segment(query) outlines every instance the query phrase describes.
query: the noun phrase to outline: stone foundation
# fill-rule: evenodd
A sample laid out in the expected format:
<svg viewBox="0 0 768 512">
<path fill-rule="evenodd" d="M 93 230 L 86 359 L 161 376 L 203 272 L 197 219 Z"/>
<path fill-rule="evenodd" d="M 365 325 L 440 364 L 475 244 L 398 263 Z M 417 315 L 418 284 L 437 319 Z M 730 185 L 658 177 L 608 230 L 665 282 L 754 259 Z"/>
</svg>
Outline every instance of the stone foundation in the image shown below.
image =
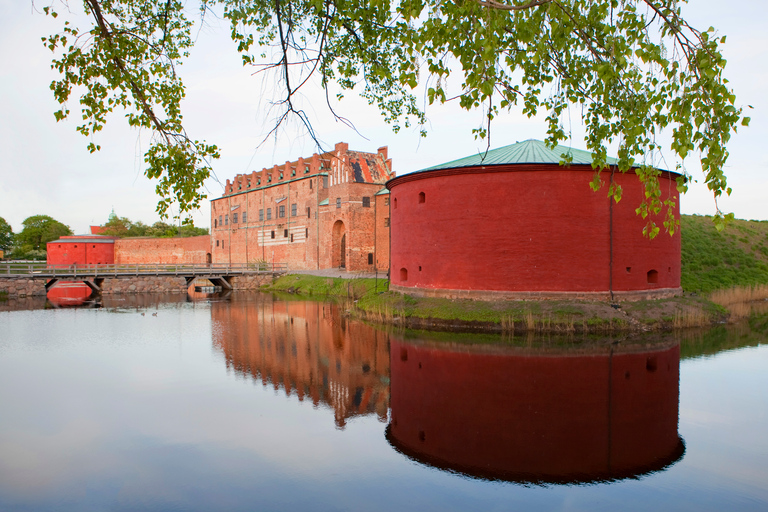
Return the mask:
<svg viewBox="0 0 768 512">
<path fill-rule="evenodd" d="M 102 284 L 102 291 L 103 295 L 120 294 L 163 293 L 187 293 L 186 281 L 183 277 L 165 276 L 133 276 L 121 278 L 105 278 Z M 9 298 L 23 297 L 46 296 L 45 286 L 47 279 L 20 279 L 0 278 L 0 291 L 6 292 Z M 272 273 L 233 277 L 230 282 L 234 290 L 257 290 L 263 285 L 271 283 L 275 277 Z M 192 284 L 199 286 L 211 286 L 207 279 L 199 278 Z"/>
</svg>

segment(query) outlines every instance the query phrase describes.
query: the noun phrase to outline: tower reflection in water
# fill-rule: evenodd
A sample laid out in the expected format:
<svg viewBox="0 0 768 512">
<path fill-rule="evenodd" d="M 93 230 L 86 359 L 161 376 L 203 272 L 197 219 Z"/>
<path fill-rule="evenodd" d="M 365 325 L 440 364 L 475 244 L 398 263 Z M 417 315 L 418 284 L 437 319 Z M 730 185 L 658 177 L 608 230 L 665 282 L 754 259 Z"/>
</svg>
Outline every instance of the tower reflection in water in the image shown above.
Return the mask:
<svg viewBox="0 0 768 512">
<path fill-rule="evenodd" d="M 685 444 L 678 435 L 679 366 L 680 352 L 677 343 L 646 349 L 616 346 L 585 351 L 561 350 L 553 353 L 519 348 L 406 341 L 391 339 L 391 418 L 386 435 L 391 445 L 410 458 L 441 469 L 458 472 L 473 477 L 531 483 L 583 483 L 634 477 L 664 468 L 682 458 Z"/>
<path fill-rule="evenodd" d="M 211 303 L 215 347 L 223 353 L 229 370 L 300 399 L 331 407 L 339 429 L 353 416 L 373 414 L 388 424 L 385 435 L 390 444 L 405 456 L 436 468 L 475 477 L 526 483 L 583 483 L 635 477 L 667 467 L 681 458 L 685 447 L 678 433 L 679 367 L 680 353 L 678 343 L 653 344 L 651 348 L 621 344 L 591 348 L 523 348 L 506 345 L 478 345 L 404 338 L 343 317 L 338 305 L 304 301 L 287 302 L 260 295 L 255 299 Z"/>
<path fill-rule="evenodd" d="M 277 390 L 282 389 L 288 396 L 295 395 L 302 401 L 308 399 L 316 406 L 324 404 L 333 408 L 336 427 L 343 428 L 350 417 L 375 413 L 381 422 L 386 422 L 389 403 L 389 358 L 387 334 L 362 323 L 349 321 L 341 315 L 338 305 L 306 301 L 280 301 L 260 294 L 256 300 L 211 303 L 212 318 L 214 323 L 214 343 L 225 355 L 227 367 Z"/>
</svg>

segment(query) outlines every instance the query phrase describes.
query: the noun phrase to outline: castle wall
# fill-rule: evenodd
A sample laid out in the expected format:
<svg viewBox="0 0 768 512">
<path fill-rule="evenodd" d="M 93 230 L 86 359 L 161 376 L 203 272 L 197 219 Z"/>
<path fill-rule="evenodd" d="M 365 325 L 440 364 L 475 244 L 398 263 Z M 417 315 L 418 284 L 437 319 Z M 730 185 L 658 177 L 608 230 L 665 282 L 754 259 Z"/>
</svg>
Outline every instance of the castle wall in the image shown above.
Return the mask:
<svg viewBox="0 0 768 512">
<path fill-rule="evenodd" d="M 515 165 L 433 171 L 406 175 L 391 181 L 392 267 L 391 282 L 394 288 L 408 292 L 441 295 L 463 292 L 510 292 L 533 293 L 539 296 L 548 292 L 586 294 L 616 292 L 656 291 L 666 293 L 680 288 L 680 230 L 672 236 L 663 233 L 650 241 L 641 232 L 646 221 L 634 213 L 643 190 L 634 173 L 618 174 L 614 179 L 624 187 L 623 199 L 617 204 L 607 197 L 608 173 L 603 173 L 604 188 L 594 193 L 589 185 L 594 173 L 590 166 L 572 166 L 568 168 L 546 164 L 519 164 Z M 662 200 L 677 196 L 673 175 L 662 176 Z M 673 209 L 679 215 L 679 203 Z"/>
<path fill-rule="evenodd" d="M 378 236 L 376 193 L 382 190 L 384 182 L 392 175 L 386 149 L 380 147 L 377 153 L 350 152 L 346 143 L 339 143 L 333 152 L 317 155 L 253 173 L 237 176 L 225 185 L 225 196 L 211 201 L 212 259 L 215 264 L 235 264 L 265 262 L 286 263 L 293 269 L 335 268 L 343 264 L 348 271 L 371 271 L 388 261 L 388 236 Z"/>
<path fill-rule="evenodd" d="M 172 264 L 195 264 L 204 265 L 209 262 L 208 255 L 210 251 L 210 236 L 205 235 L 196 237 L 174 238 L 128 238 L 116 240 L 114 245 L 115 263 L 120 264 L 153 264 L 157 263 Z"/>
<path fill-rule="evenodd" d="M 114 239 L 110 237 L 87 236 L 83 237 L 73 236 L 65 236 L 58 240 L 47 243 L 47 264 L 56 266 L 71 265 L 110 264 L 114 263 Z"/>
</svg>

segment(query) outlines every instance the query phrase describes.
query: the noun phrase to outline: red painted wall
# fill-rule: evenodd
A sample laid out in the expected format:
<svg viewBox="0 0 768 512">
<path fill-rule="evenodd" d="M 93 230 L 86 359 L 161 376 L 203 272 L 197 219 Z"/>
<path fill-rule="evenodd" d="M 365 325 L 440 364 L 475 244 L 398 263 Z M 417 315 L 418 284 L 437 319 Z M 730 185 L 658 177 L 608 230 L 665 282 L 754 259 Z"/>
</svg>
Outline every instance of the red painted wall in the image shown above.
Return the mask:
<svg viewBox="0 0 768 512">
<path fill-rule="evenodd" d="M 47 243 L 47 265 L 66 265 L 111 264 L 115 263 L 114 254 L 114 238 L 109 237 L 91 236 L 82 237 L 74 236 L 65 236 L 58 240 Z"/>
<path fill-rule="evenodd" d="M 609 353 L 544 355 L 514 350 L 496 353 L 470 346 L 454 349 L 425 345 L 411 345 L 403 340 L 391 339 L 391 417 L 387 437 L 395 447 L 415 459 L 440 467 L 481 477 L 528 481 L 568 482 L 627 477 L 664 467 L 681 456 L 683 447 L 677 432 L 679 389 L 679 345 L 636 353 Z"/>
<path fill-rule="evenodd" d="M 115 244 L 115 262 L 119 264 L 151 264 L 155 263 L 178 264 L 205 264 L 209 262 L 208 257 L 211 251 L 209 234 L 195 237 L 175 238 L 129 238 L 117 240 Z"/>
<path fill-rule="evenodd" d="M 607 196 L 607 184 L 596 193 L 588 186 L 594 171 L 588 166 L 574 166 L 566 169 L 547 165 L 519 165 L 467 170 L 435 171 L 401 176 L 388 183 L 391 193 L 391 283 L 399 286 L 455 290 L 600 292 L 610 290 L 611 237 L 610 202 Z M 641 186 L 634 174 L 616 175 L 616 181 L 624 187 L 623 199 L 613 206 L 613 291 L 680 287 L 680 231 L 671 237 L 663 233 L 653 240 L 644 239 L 642 232 L 645 221 L 634 213 L 642 193 Z M 662 176 L 663 201 L 668 195 L 677 196 L 674 181 Z M 648 283 L 647 272 L 657 270 L 657 283 Z M 401 269 L 407 270 L 407 280 L 401 279 Z M 604 181 L 611 177 L 603 173 Z"/>
</svg>

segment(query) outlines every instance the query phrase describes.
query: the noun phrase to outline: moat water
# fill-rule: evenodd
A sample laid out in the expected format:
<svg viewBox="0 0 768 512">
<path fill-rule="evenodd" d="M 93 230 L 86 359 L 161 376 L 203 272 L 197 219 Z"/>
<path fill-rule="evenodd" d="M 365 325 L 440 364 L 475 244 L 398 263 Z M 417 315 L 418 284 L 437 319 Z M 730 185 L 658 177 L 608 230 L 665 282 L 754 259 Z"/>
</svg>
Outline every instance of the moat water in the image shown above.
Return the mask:
<svg viewBox="0 0 768 512">
<path fill-rule="evenodd" d="M 36 299 L 0 305 L 0 511 L 162 511 L 511 510 L 766 511 L 768 503 L 768 317 L 758 315 L 748 322 L 707 331 L 611 339 L 413 333 L 377 327 L 344 318 L 342 306 L 254 294 L 215 298 L 140 296 L 105 298 L 103 303 L 68 308 Z"/>
</svg>

